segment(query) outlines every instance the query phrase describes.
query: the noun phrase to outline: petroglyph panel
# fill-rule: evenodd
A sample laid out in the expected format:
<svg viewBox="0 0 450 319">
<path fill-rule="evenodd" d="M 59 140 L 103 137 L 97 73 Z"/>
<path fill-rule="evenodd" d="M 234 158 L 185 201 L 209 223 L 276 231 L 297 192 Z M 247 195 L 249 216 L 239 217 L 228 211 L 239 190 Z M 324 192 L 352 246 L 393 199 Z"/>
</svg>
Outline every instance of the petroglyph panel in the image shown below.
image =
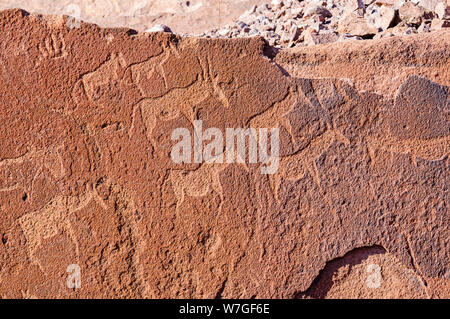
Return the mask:
<svg viewBox="0 0 450 319">
<path fill-rule="evenodd" d="M 0 34 L 0 100 L 0 297 L 93 298 L 286 298 L 399 297 L 422 298 L 448 297 L 450 239 L 449 228 L 449 166 L 450 134 L 448 81 L 432 81 L 434 72 L 449 72 L 446 66 L 402 74 L 402 81 L 395 93 L 366 89 L 340 78 L 295 74 L 265 55 L 268 46 L 259 38 L 229 40 L 182 38 L 172 34 L 135 34 L 123 29 L 101 29 L 88 23 L 70 31 L 64 23 L 53 23 L 16 10 L 0 12 L 5 31 Z M 262 162 L 250 163 L 247 155 L 242 163 L 174 162 L 170 154 L 176 142 L 171 132 L 182 127 L 193 137 L 196 120 L 203 122 L 203 131 L 216 127 L 225 136 L 226 128 L 279 129 L 279 165 L 273 174 L 261 174 Z M 377 293 L 366 286 L 366 266 L 378 263 L 384 280 Z M 65 282 L 68 264 L 80 265 L 82 289 L 68 289 Z M 430 36 L 429 50 L 449 53 L 448 33 Z M 286 63 L 302 62 L 294 51 L 279 52 Z M 9 55 L 4 43 L 22 47 L 26 54 Z M 397 42 L 388 38 L 378 50 L 398 50 Z M 29 43 L 18 36 L 29 32 Z M 202 151 L 212 140 L 201 140 Z M 225 143 L 218 153 L 228 155 Z M 404 62 L 414 66 L 416 57 Z M 250 140 L 246 140 L 245 152 L 249 151 Z M 420 45 L 411 40 L 411 50 Z"/>
</svg>

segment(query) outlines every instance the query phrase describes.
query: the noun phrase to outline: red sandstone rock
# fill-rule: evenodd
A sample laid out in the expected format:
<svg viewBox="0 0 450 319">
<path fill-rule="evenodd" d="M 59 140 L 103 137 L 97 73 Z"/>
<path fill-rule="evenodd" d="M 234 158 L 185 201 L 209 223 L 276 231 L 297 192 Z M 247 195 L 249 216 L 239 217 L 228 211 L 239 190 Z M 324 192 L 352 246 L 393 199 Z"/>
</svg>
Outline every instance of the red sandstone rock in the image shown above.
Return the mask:
<svg viewBox="0 0 450 319">
<path fill-rule="evenodd" d="M 102 29 L 89 23 L 69 30 L 65 20 L 31 15 L 19 10 L 0 11 L 0 120 L 0 297 L 88 298 L 92 297 L 211 298 L 377 297 L 448 298 L 450 241 L 448 184 L 450 139 L 449 102 L 449 31 L 392 39 L 322 45 L 314 48 L 281 51 L 274 59 L 266 56 L 270 51 L 261 39 L 224 40 L 181 38 L 168 33 L 134 34 L 126 29 Z M 280 128 L 280 166 L 275 175 L 262 175 L 257 164 L 175 164 L 170 157 L 172 129 L 183 127 L 191 130 L 195 119 L 203 121 L 205 127 Z M 68 264 L 81 267 L 81 289 L 67 289 L 66 282 Z"/>
<path fill-rule="evenodd" d="M 436 6 L 435 9 L 435 11 L 437 15 L 440 19 L 450 19 L 450 4 L 447 4 L 443 2 L 439 2 Z"/>
</svg>

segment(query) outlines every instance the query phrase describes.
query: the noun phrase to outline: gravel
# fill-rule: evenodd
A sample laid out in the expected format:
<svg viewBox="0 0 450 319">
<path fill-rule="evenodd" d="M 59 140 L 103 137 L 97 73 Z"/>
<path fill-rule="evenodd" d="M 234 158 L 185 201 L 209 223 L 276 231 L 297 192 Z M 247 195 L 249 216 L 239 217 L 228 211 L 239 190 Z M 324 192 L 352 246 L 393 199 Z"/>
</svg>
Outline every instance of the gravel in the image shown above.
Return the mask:
<svg viewBox="0 0 450 319">
<path fill-rule="evenodd" d="M 331 0 L 324 1 L 310 0 L 273 0 L 273 1 L 253 7 L 242 15 L 238 20 L 231 24 L 199 34 L 193 34 L 197 36 L 211 38 L 236 38 L 254 36 L 260 36 L 266 39 L 270 45 L 279 48 L 293 47 L 322 44 L 338 41 L 362 40 L 428 32 L 450 27 L 450 0 L 343 0 L 339 1 Z M 150 30 L 170 32 L 170 27 L 158 25 Z"/>
</svg>

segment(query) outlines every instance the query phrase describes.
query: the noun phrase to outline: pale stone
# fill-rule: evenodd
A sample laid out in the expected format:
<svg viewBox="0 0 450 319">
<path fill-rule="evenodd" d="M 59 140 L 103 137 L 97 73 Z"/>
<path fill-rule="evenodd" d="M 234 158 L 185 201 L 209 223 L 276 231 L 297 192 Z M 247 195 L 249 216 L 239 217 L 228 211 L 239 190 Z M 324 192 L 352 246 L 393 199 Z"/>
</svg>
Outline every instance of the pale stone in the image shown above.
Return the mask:
<svg viewBox="0 0 450 319">
<path fill-rule="evenodd" d="M 304 38 L 304 42 L 308 45 L 313 45 L 330 43 L 338 41 L 339 37 L 340 36 L 335 33 L 321 33 L 309 32 L 305 32 Z"/>
<path fill-rule="evenodd" d="M 409 24 L 417 25 L 418 27 L 422 21 L 423 17 L 425 13 L 424 9 L 418 6 L 417 6 L 410 2 L 405 2 L 399 9 L 399 16 L 401 20 Z"/>
<path fill-rule="evenodd" d="M 418 3 L 418 5 L 425 9 L 426 9 L 429 11 L 434 11 L 437 4 L 443 1 L 444 0 L 420 0 Z"/>
<path fill-rule="evenodd" d="M 345 17 L 339 21 L 338 26 L 338 30 L 337 30 L 340 34 L 347 33 L 358 36 L 368 36 L 376 34 L 378 32 L 378 28 L 374 25 L 369 22 L 365 19 L 355 14 L 350 14 Z"/>
<path fill-rule="evenodd" d="M 437 19 L 433 19 L 431 23 L 430 29 L 433 31 L 440 30 L 443 28 L 449 28 L 450 26 L 450 21 L 448 20 Z"/>
<path fill-rule="evenodd" d="M 450 6 L 443 2 L 439 2 L 436 6 L 435 8 L 435 12 L 441 20 L 442 19 L 450 19 Z"/>
</svg>

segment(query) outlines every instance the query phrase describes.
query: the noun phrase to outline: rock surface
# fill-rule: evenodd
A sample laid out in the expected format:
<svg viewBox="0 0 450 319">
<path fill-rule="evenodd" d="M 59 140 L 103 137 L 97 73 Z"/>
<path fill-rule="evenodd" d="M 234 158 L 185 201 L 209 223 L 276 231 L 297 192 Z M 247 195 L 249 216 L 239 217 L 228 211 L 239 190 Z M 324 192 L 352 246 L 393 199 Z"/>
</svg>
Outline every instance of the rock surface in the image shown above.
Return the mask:
<svg viewBox="0 0 450 319">
<path fill-rule="evenodd" d="M 70 28 L 66 18 L 29 15 L 20 10 L 0 11 L 0 120 L 0 171 L 0 296 L 10 298 L 55 297 L 244 298 L 448 298 L 450 289 L 449 168 L 450 133 L 449 108 L 450 31 L 402 37 L 324 45 L 276 52 L 260 38 L 226 40 L 179 37 L 169 33 L 136 34 L 128 29 L 104 29 L 82 22 L 79 28 Z M 194 120 L 202 120 L 204 127 L 227 128 L 244 127 L 280 129 L 280 167 L 274 175 L 261 175 L 258 164 L 175 164 L 170 157 L 172 131 L 179 127 L 192 128 Z M 81 289 L 70 289 L 66 287 L 68 265 L 80 266 Z"/>
</svg>

